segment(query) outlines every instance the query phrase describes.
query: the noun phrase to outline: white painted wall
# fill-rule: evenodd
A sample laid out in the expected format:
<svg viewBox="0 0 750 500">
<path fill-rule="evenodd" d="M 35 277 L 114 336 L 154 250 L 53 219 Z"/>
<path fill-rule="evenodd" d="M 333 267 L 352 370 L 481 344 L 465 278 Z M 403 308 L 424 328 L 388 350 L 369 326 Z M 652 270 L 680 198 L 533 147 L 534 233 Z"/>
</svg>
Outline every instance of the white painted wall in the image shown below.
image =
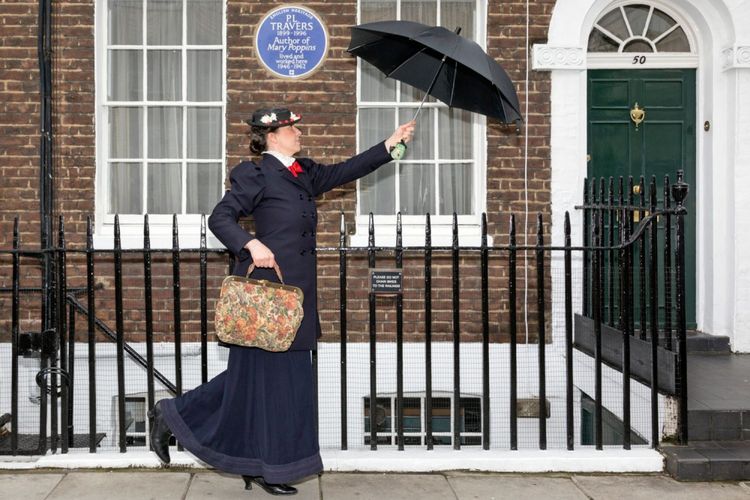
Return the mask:
<svg viewBox="0 0 750 500">
<path fill-rule="evenodd" d="M 657 0 L 650 3 L 676 16 L 686 28 L 698 55 L 697 76 L 697 186 L 691 186 L 690 196 L 697 197 L 697 328 L 713 334 L 729 335 L 734 351 L 750 352 L 750 266 L 740 258 L 750 245 L 750 217 L 742 205 L 750 194 L 747 166 L 750 158 L 750 33 L 750 6 L 741 0 L 687 0 L 681 1 Z M 561 243 L 564 212 L 582 200 L 582 181 L 586 174 L 586 49 L 588 33 L 598 16 L 616 5 L 633 2 L 602 0 L 561 0 L 555 5 L 546 44 L 535 48 L 534 68 L 552 71 L 551 140 L 553 238 L 556 245 Z M 580 241 L 580 216 L 573 219 L 574 241 Z M 701 129 L 705 120 L 712 124 L 709 133 Z M 553 301 L 554 310 L 560 310 L 560 304 Z"/>
<path fill-rule="evenodd" d="M 340 449 L 340 369 L 339 344 L 321 343 L 318 355 L 320 426 L 320 444 L 323 449 Z M 101 451 L 118 450 L 116 393 L 117 389 L 115 346 L 111 344 L 97 344 L 97 431 L 108 434 L 101 444 Z M 491 449 L 508 450 L 510 445 L 509 426 L 509 345 L 493 343 L 490 350 Z M 364 449 L 363 398 L 369 396 L 369 343 L 349 343 L 348 348 L 348 449 Z M 566 449 L 565 402 L 565 367 L 561 343 L 547 348 L 547 397 L 551 404 L 551 415 L 547 422 L 548 449 Z M 39 394 L 33 379 L 38 371 L 38 360 L 19 358 L 19 433 L 38 433 L 39 405 L 30 400 Z M 88 433 L 88 373 L 87 344 L 79 343 L 76 348 L 74 429 L 76 434 Z M 482 397 L 481 344 L 463 344 L 461 350 L 461 394 Z M 535 344 L 518 348 L 518 399 L 538 396 L 537 350 Z M 450 394 L 453 390 L 453 359 L 452 342 L 433 344 L 433 392 Z M 424 393 L 424 349 L 422 344 L 409 343 L 404 346 L 404 392 Z M 396 393 L 396 353 L 394 343 L 379 343 L 377 347 L 378 394 Z M 633 381 L 631 387 L 633 430 L 648 440 L 650 436 L 650 389 Z M 622 419 L 622 375 L 604 365 L 603 370 L 603 405 Z M 184 344 L 183 349 L 183 377 L 185 390 L 200 384 L 200 344 Z M 594 397 L 593 363 L 590 357 L 576 352 L 574 356 L 574 386 Z M 126 395 L 143 395 L 147 389 L 145 370 L 126 357 Z M 518 422 L 519 449 L 538 450 L 538 420 L 522 418 Z M 171 344 L 155 344 L 155 367 L 174 382 L 174 359 Z M 228 350 L 209 343 L 209 379 L 225 368 Z M 0 380 L 0 409 L 10 409 L 10 377 Z M 580 392 L 574 392 L 575 442 L 580 443 Z M 0 344 L 0 358 L 3 366 L 10 366 L 10 344 Z M 157 400 L 170 395 L 156 382 Z M 660 418 L 662 429 L 666 402 L 660 396 Z M 131 344 L 137 351 L 145 356 L 145 344 Z M 130 447 L 130 451 L 143 451 L 144 447 Z"/>
</svg>

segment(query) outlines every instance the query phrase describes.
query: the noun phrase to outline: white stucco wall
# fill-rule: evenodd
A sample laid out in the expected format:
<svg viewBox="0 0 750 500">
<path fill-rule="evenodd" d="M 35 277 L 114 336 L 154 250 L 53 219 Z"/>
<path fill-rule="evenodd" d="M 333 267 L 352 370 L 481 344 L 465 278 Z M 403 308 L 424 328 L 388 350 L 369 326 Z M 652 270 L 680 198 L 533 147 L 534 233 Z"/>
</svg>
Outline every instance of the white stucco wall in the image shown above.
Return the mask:
<svg viewBox="0 0 750 500">
<path fill-rule="evenodd" d="M 750 214 L 741 206 L 750 193 L 750 173 L 747 168 L 750 152 L 750 5 L 738 0 L 711 1 L 699 0 L 638 2 L 601 0 L 559 0 L 553 12 L 547 44 L 534 47 L 534 69 L 552 71 L 551 140 L 553 238 L 555 244 L 561 244 L 564 213 L 582 200 L 582 185 L 586 172 L 586 73 L 587 67 L 586 48 L 588 35 L 596 19 L 614 6 L 629 3 L 649 3 L 674 15 L 683 25 L 694 46 L 697 61 L 688 63 L 697 70 L 697 117 L 696 186 L 691 186 L 690 196 L 697 197 L 696 276 L 697 288 L 696 305 L 698 328 L 709 333 L 729 336 L 734 351 L 750 352 L 750 264 L 743 262 L 742 256 L 750 245 Z M 574 241 L 580 241 L 580 215 L 573 218 Z M 654 67 L 662 67 L 671 61 L 651 58 Z M 704 132 L 702 125 L 707 120 L 711 125 L 710 131 Z M 553 303 L 556 310 L 561 306 Z"/>
<path fill-rule="evenodd" d="M 338 344 L 324 343 L 319 346 L 318 356 L 319 398 L 319 433 L 321 449 L 340 450 L 340 357 Z M 118 450 L 116 397 L 117 391 L 115 344 L 100 343 L 96 349 L 97 433 L 107 433 L 99 449 L 104 452 Z M 369 397 L 369 343 L 349 343 L 347 352 L 348 446 L 350 450 L 370 448 L 364 442 L 363 398 Z M 490 437 L 492 450 L 507 451 L 510 447 L 509 424 L 509 344 L 492 344 L 490 351 Z M 547 348 L 546 376 L 550 415 L 547 421 L 547 443 L 550 450 L 566 449 L 565 362 L 563 347 L 556 341 Z M 33 379 L 39 369 L 38 359 L 19 359 L 19 433 L 36 434 L 39 429 L 39 403 L 32 400 L 40 393 Z M 79 342 L 76 347 L 74 413 L 75 434 L 86 434 L 89 430 L 89 397 L 87 345 Z M 592 446 L 581 446 L 581 415 L 580 390 L 594 396 L 594 374 L 592 358 L 574 350 L 574 395 L 575 441 L 577 450 L 591 450 Z M 461 346 L 461 392 L 463 396 L 482 397 L 481 344 L 472 343 Z M 453 350 L 451 341 L 433 344 L 433 396 L 449 397 L 453 390 Z M 536 345 L 518 345 L 518 399 L 538 397 L 538 354 Z M 425 356 L 423 344 L 410 343 L 404 345 L 404 392 L 424 395 Z M 650 391 L 648 387 L 634 381 L 631 385 L 632 429 L 647 440 L 651 437 Z M 379 395 L 396 393 L 396 356 L 394 343 L 379 343 L 377 347 L 377 390 Z M 621 419 L 623 415 L 622 402 L 622 374 L 603 365 L 602 378 L 602 405 Z M 184 391 L 200 384 L 200 344 L 184 344 L 182 362 Z M 147 388 L 146 371 L 126 356 L 125 369 L 125 390 L 127 396 L 145 396 Z M 518 449 L 539 450 L 538 418 L 518 418 Z M 155 344 L 155 367 L 174 382 L 174 354 L 170 344 Z M 225 368 L 228 350 L 209 343 L 208 358 L 209 380 Z M 10 378 L 0 381 L 0 408 L 10 408 Z M 659 396 L 660 428 L 665 429 L 667 405 L 664 396 Z M 4 363 L 10 359 L 10 344 L 0 344 L 0 361 Z M 156 381 L 157 399 L 172 396 Z M 132 347 L 145 356 L 145 344 L 133 343 Z M 129 446 L 129 452 L 147 451 L 143 446 Z M 73 454 L 83 453 L 88 449 L 74 449 Z M 465 446 L 467 450 L 478 450 L 480 446 Z M 560 332 L 553 332 L 555 339 L 560 339 Z M 451 445 L 436 448 L 452 449 Z M 393 446 L 379 446 L 387 450 Z"/>
</svg>

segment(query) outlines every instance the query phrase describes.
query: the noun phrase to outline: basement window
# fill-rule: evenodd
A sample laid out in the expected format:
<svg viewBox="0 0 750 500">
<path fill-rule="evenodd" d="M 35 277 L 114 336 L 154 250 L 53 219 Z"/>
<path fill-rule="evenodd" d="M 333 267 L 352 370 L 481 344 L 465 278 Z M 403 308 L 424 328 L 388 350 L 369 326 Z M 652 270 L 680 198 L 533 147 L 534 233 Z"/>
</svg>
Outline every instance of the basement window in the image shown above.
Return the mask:
<svg viewBox="0 0 750 500">
<path fill-rule="evenodd" d="M 404 446 L 426 446 L 426 408 L 424 395 L 410 395 L 403 398 L 403 407 Z M 481 399 L 477 397 L 460 397 L 459 402 L 459 418 L 460 444 L 464 446 L 481 446 Z M 432 397 L 432 423 L 433 445 L 438 446 L 449 446 L 453 444 L 452 423 L 453 397 L 444 393 Z M 393 394 L 376 398 L 376 419 L 377 445 L 398 445 L 396 410 L 396 396 Z M 370 398 L 366 396 L 363 400 L 364 430 L 363 443 L 370 446 Z"/>
</svg>

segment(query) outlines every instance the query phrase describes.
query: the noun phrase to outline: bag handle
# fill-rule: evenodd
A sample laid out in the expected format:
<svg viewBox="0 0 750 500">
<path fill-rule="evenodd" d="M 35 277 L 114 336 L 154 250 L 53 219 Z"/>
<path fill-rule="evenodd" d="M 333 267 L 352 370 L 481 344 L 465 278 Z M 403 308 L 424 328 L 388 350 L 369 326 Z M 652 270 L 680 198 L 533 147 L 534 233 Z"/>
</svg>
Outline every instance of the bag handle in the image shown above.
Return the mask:
<svg viewBox="0 0 750 500">
<path fill-rule="evenodd" d="M 276 264 L 275 262 L 273 267 L 275 271 L 277 276 L 282 284 L 284 284 L 284 282 L 281 271 L 277 263 Z M 255 264 L 251 264 L 251 265 L 247 273 L 247 278 L 251 278 L 250 277 L 255 268 Z"/>
</svg>

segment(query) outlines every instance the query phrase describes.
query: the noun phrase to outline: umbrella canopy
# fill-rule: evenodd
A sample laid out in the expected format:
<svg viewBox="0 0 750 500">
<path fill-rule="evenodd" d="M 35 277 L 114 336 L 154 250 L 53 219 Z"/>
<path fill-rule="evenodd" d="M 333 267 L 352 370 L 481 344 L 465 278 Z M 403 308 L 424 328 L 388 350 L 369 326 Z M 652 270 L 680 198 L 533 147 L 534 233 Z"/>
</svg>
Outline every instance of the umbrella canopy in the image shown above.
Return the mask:
<svg viewBox="0 0 750 500">
<path fill-rule="evenodd" d="M 451 106 L 479 113 L 507 123 L 522 119 L 517 95 L 511 80 L 499 64 L 484 52 L 478 44 L 442 27 L 432 27 L 411 21 L 380 21 L 352 27 L 351 41 L 348 51 L 375 66 L 387 76 L 416 87 Z"/>
</svg>

